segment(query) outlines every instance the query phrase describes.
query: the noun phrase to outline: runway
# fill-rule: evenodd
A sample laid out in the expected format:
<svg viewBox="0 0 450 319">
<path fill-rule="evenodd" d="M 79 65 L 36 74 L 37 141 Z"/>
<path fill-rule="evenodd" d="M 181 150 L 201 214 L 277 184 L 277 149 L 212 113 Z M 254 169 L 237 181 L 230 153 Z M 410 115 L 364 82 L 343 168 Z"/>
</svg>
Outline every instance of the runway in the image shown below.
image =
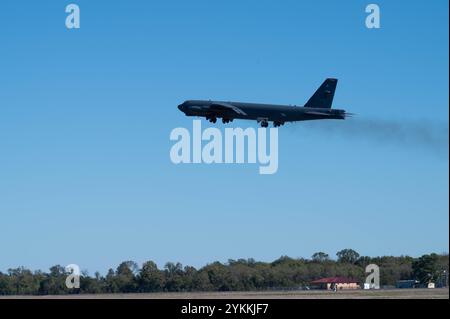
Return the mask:
<svg viewBox="0 0 450 319">
<path fill-rule="evenodd" d="M 89 294 L 67 295 L 29 296 L 0 296 L 0 299 L 97 299 L 449 299 L 449 288 L 438 288 L 436 289 L 410 289 L 368 290 L 344 290 L 335 292 L 319 290 L 299 291 L 274 291 L 232 292 L 197 292 L 175 293 L 136 293 L 124 294 L 120 293 L 116 294 Z"/>
</svg>

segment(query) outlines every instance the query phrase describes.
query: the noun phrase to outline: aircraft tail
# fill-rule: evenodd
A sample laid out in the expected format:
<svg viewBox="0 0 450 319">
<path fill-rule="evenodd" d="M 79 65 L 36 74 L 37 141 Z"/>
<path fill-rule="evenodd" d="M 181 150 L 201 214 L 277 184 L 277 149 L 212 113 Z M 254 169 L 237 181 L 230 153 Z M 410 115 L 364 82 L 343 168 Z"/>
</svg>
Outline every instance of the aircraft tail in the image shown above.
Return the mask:
<svg viewBox="0 0 450 319">
<path fill-rule="evenodd" d="M 323 83 L 317 90 L 304 106 L 304 107 L 321 108 L 331 108 L 334 95 L 338 80 L 333 78 L 327 78 Z"/>
</svg>

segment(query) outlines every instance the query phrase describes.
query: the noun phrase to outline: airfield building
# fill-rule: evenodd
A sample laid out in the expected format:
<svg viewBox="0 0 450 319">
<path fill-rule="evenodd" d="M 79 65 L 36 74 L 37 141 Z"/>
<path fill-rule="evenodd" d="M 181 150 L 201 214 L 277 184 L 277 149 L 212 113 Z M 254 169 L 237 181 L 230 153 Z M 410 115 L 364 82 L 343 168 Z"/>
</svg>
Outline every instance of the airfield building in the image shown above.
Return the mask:
<svg viewBox="0 0 450 319">
<path fill-rule="evenodd" d="M 420 282 L 416 280 L 398 280 L 396 286 L 398 288 L 417 288 L 420 286 Z"/>
<path fill-rule="evenodd" d="M 332 290 L 336 287 L 337 290 L 348 289 L 359 289 L 360 287 L 358 280 L 350 278 L 342 277 L 327 277 L 329 278 L 324 278 L 313 281 L 310 284 L 311 288 L 330 290 Z"/>
</svg>

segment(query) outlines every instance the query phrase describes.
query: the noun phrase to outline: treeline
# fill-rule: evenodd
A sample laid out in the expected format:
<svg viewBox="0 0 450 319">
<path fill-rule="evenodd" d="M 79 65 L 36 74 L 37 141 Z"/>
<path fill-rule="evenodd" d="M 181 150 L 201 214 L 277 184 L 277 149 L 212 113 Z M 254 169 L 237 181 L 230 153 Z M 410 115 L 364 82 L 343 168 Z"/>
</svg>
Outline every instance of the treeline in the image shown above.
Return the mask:
<svg viewBox="0 0 450 319">
<path fill-rule="evenodd" d="M 226 263 L 214 262 L 199 269 L 189 266 L 184 267 L 179 263 L 168 262 L 162 270 L 152 261 L 145 262 L 140 268 L 134 261 L 123 261 L 115 270 L 110 269 L 104 277 L 97 272 L 93 277 L 84 272 L 80 275 L 80 289 L 67 289 L 65 282 L 68 274 L 62 266 L 53 266 L 48 273 L 40 271 L 31 271 L 22 267 L 9 270 L 5 273 L 0 272 L 0 295 L 44 295 L 48 294 L 101 293 L 164 292 L 201 291 L 239 291 L 300 288 L 308 286 L 311 281 L 325 277 L 343 276 L 357 279 L 362 283 L 366 279 L 365 266 L 374 263 L 380 267 L 381 286 L 395 286 L 398 280 L 415 279 L 424 284 L 431 282 L 446 283 L 449 266 L 449 254 L 432 254 L 414 258 L 407 256 L 395 257 L 391 256 L 375 257 L 361 256 L 353 249 L 344 249 L 336 254 L 338 259 L 333 260 L 323 252 L 316 253 L 309 259 L 300 258 L 296 259 L 284 256 L 270 263 L 256 261 L 252 259 L 230 260 Z"/>
</svg>

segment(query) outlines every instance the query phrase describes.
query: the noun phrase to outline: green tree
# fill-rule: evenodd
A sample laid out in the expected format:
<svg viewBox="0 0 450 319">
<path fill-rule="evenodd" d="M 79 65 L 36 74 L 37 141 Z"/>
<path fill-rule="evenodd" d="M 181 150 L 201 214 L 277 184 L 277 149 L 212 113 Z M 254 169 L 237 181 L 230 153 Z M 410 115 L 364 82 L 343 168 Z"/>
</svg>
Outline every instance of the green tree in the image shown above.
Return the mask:
<svg viewBox="0 0 450 319">
<path fill-rule="evenodd" d="M 381 285 L 395 285 L 398 280 L 416 278 L 425 284 L 432 281 L 441 286 L 446 284 L 449 266 L 449 258 L 448 254 L 439 255 L 435 254 L 425 255 L 416 259 L 406 256 L 359 257 L 358 253 L 350 249 L 345 249 L 337 253 L 338 261 L 328 259 L 326 254 L 321 252 L 314 254 L 311 260 L 283 256 L 271 263 L 257 262 L 252 259 L 229 260 L 227 264 L 216 262 L 207 265 L 199 269 L 189 266 L 184 267 L 179 263 L 166 263 L 164 270 L 159 270 L 156 264 L 151 261 L 145 262 L 140 270 L 135 262 L 129 261 L 123 262 L 114 270 L 110 269 L 104 278 L 98 272 L 92 277 L 84 270 L 81 277 L 81 289 L 77 290 L 65 288 L 65 281 L 67 274 L 64 268 L 58 265 L 51 267 L 49 273 L 38 271 L 33 272 L 23 267 L 8 270 L 7 274 L 0 272 L 0 295 L 60 294 L 75 293 L 104 293 L 168 291 L 226 291 L 300 287 L 309 284 L 310 281 L 323 277 L 343 276 L 350 277 L 363 281 L 365 277 L 365 266 L 372 262 L 380 267 L 381 275 Z"/>
<path fill-rule="evenodd" d="M 225 265 L 224 265 L 219 262 L 215 262 L 205 266 L 203 269 L 207 274 L 210 282 L 214 290 L 219 291 L 228 291 L 232 290 L 232 285 L 231 278 L 229 272 L 229 268 Z"/>
<path fill-rule="evenodd" d="M 338 258 L 338 262 L 342 263 L 346 263 L 353 264 L 357 261 L 360 255 L 355 250 L 351 249 L 344 249 L 340 251 L 336 253 L 336 254 Z"/>
<path fill-rule="evenodd" d="M 184 289 L 183 274 L 184 276 L 182 264 L 180 263 L 176 263 L 168 262 L 165 266 L 164 272 L 165 278 L 165 289 L 168 291 L 183 291 Z"/>
<path fill-rule="evenodd" d="M 144 292 L 151 292 L 162 291 L 164 284 L 164 276 L 163 272 L 159 270 L 156 264 L 152 261 L 146 261 L 143 265 L 138 277 L 139 291 Z"/>
<path fill-rule="evenodd" d="M 441 270 L 438 264 L 439 260 L 438 254 L 432 254 L 428 255 L 424 255 L 419 258 L 412 263 L 413 274 L 421 283 L 426 284 L 430 282 L 434 282 L 438 279 Z"/>
<path fill-rule="evenodd" d="M 39 290 L 39 281 L 35 275 L 29 270 L 23 267 L 13 269 L 9 269 L 8 272 L 10 279 L 10 286 L 12 290 L 12 294 L 19 295 L 24 295 L 37 294 Z"/>
<path fill-rule="evenodd" d="M 50 273 L 46 274 L 43 274 L 43 280 L 40 281 L 39 294 L 45 294 L 56 295 L 65 293 L 69 292 L 65 284 L 66 274 L 64 267 L 59 265 L 55 265 L 50 268 Z"/>
<path fill-rule="evenodd" d="M 202 270 L 196 271 L 196 272 L 193 277 L 192 286 L 192 290 L 195 291 L 210 291 L 214 290 L 214 286 L 211 284 L 207 271 L 203 268 Z"/>
<path fill-rule="evenodd" d="M 355 263 L 355 264 L 364 268 L 368 265 L 372 263 L 372 258 L 368 256 L 360 256 Z"/>
<path fill-rule="evenodd" d="M 90 277 L 87 273 L 83 273 L 83 274 L 80 278 L 80 284 L 81 292 L 84 293 L 95 294 L 99 293 L 106 292 L 106 289 L 105 278 L 102 277 L 99 272 L 96 272 L 94 278 Z"/>
<path fill-rule="evenodd" d="M 325 262 L 330 260 L 329 257 L 329 255 L 323 252 L 317 252 L 313 254 L 312 257 L 311 257 L 314 262 Z"/>
<path fill-rule="evenodd" d="M 194 282 L 197 271 L 195 267 L 189 266 L 185 266 L 183 272 L 183 282 L 182 289 L 186 291 L 191 291 L 195 290 Z"/>
<path fill-rule="evenodd" d="M 115 293 L 119 292 L 119 289 L 118 284 L 116 278 L 116 274 L 114 270 L 113 269 L 109 269 L 105 279 L 105 288 L 106 292 L 111 293 Z"/>
<path fill-rule="evenodd" d="M 13 289 L 11 284 L 10 277 L 0 272 L 0 295 L 7 295 L 11 294 Z"/>
<path fill-rule="evenodd" d="M 115 279 L 116 284 L 119 291 L 125 293 L 135 292 L 137 289 L 137 284 L 136 275 L 138 272 L 138 265 L 133 261 L 124 261 L 117 267 Z"/>
</svg>

